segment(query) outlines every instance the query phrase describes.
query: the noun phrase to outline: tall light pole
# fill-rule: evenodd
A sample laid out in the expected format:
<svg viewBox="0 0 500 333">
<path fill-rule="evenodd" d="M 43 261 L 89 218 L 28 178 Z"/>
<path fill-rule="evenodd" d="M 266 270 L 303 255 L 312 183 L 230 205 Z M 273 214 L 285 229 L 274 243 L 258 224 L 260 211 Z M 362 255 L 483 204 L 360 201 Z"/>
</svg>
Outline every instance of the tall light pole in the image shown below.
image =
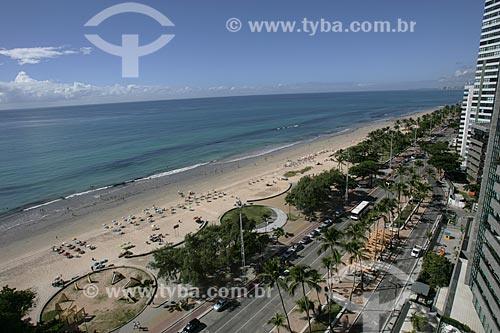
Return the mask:
<svg viewBox="0 0 500 333">
<path fill-rule="evenodd" d="M 393 133 L 391 130 L 390 146 L 390 154 L 389 165 L 389 169 L 392 170 L 392 166 L 393 150 Z"/>
<path fill-rule="evenodd" d="M 349 183 L 349 156 L 350 156 L 348 151 L 346 151 L 347 156 L 346 159 L 346 180 L 345 197 L 345 201 L 346 205 L 348 203 L 348 199 Z"/>
<path fill-rule="evenodd" d="M 245 255 L 244 240 L 243 228 L 242 219 L 242 208 L 244 207 L 244 203 L 237 197 L 236 196 L 237 202 L 236 200 L 236 204 L 239 208 L 239 213 L 240 233 L 241 244 L 242 262 L 242 272 L 244 272 L 246 265 Z"/>
</svg>

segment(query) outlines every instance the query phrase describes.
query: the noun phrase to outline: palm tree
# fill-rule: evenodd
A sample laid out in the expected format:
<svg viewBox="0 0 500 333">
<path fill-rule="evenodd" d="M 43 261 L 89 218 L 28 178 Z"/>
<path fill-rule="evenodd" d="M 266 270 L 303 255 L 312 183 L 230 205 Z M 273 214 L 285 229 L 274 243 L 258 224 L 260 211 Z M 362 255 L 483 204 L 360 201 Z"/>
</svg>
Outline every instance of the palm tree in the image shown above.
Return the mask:
<svg viewBox="0 0 500 333">
<path fill-rule="evenodd" d="M 314 277 L 316 270 L 304 265 L 298 265 L 290 267 L 290 273 L 287 278 L 287 281 L 290 281 L 289 290 L 290 294 L 294 295 L 297 288 L 300 286 L 302 290 L 303 297 L 306 298 L 306 294 L 305 285 L 308 285 L 310 288 L 315 289 L 317 288 L 317 284 Z M 309 304 L 307 301 L 305 304 L 306 308 L 308 323 L 309 333 L 312 333 L 311 323 L 311 319 L 309 313 Z"/>
<path fill-rule="evenodd" d="M 345 250 L 350 256 L 349 259 L 349 264 L 352 266 L 353 263 L 356 263 L 356 258 L 355 254 L 358 249 L 361 248 L 361 243 L 357 241 L 350 241 L 346 243 L 343 246 Z M 356 285 L 356 269 L 354 266 L 353 279 L 353 283 L 351 291 L 349 298 L 349 303 L 352 304 L 352 299 L 353 295 Z"/>
<path fill-rule="evenodd" d="M 400 167 L 397 169 L 398 181 L 394 186 L 397 194 L 398 206 L 398 215 L 399 223 L 401 218 L 401 198 L 402 194 L 404 194 L 408 187 L 407 183 L 403 183 L 403 178 L 407 173 L 407 169 L 404 167 Z M 399 239 L 399 231 L 400 223 L 399 224 L 398 222 L 397 229 L 397 233 Z"/>
<path fill-rule="evenodd" d="M 345 236 L 351 241 L 365 241 L 368 239 L 365 234 L 366 232 L 366 228 L 364 224 L 360 222 L 356 222 L 349 225 L 345 230 Z"/>
<path fill-rule="evenodd" d="M 360 270 L 361 286 L 362 291 L 363 289 L 363 279 L 362 260 L 366 258 L 366 250 L 363 249 L 363 243 L 356 241 L 350 241 L 344 245 L 345 250 L 350 254 L 350 264 L 359 264 Z M 356 279 L 356 272 L 354 272 L 353 277 L 353 284 L 351 292 L 349 299 L 350 303 L 352 302 L 352 297 L 355 289 L 356 283 L 355 285 Z"/>
<path fill-rule="evenodd" d="M 294 302 L 297 304 L 298 308 L 293 311 L 298 312 L 305 312 L 308 318 L 310 317 L 310 312 L 311 308 L 313 311 L 313 315 L 317 315 L 316 314 L 314 310 L 314 302 L 307 297 L 304 297 L 304 296 L 300 298 Z"/>
<path fill-rule="evenodd" d="M 385 236 L 386 226 L 388 222 L 391 227 L 391 231 L 392 230 L 394 217 L 393 211 L 397 206 L 397 200 L 394 198 L 384 198 L 377 204 L 378 208 L 382 213 L 382 217 L 384 221 L 383 236 L 383 246 L 385 243 Z M 392 236 L 392 231 L 391 234 Z"/>
<path fill-rule="evenodd" d="M 283 310 L 285 314 L 289 330 L 292 331 L 288 315 L 281 292 L 281 288 L 287 289 L 286 283 L 282 278 L 283 271 L 284 271 L 280 261 L 278 258 L 273 258 L 265 263 L 263 267 L 263 273 L 258 275 L 259 280 L 263 281 L 263 283 L 272 288 L 276 285 L 280 298 Z"/>
<path fill-rule="evenodd" d="M 344 233 L 340 230 L 336 228 L 327 228 L 323 230 L 320 239 L 322 243 L 318 251 L 318 255 L 325 251 L 330 250 L 330 254 L 338 253 L 338 248 L 341 246 L 343 237 L 344 237 Z"/>
<path fill-rule="evenodd" d="M 321 260 L 323 267 L 327 269 L 328 275 L 327 287 L 328 295 L 328 312 L 330 329 L 333 333 L 333 326 L 331 326 L 332 321 L 331 318 L 331 314 L 332 292 L 332 269 L 334 269 L 338 277 L 338 265 L 343 264 L 340 253 L 341 252 L 337 251 L 330 256 L 323 257 Z"/>
<path fill-rule="evenodd" d="M 392 192 L 393 191 L 393 187 L 391 183 L 387 182 L 383 182 L 380 184 L 380 188 L 382 188 L 384 190 L 386 198 L 389 198 L 389 196 Z"/>
<path fill-rule="evenodd" d="M 423 199 L 426 197 L 428 193 L 432 191 L 432 187 L 431 185 L 427 183 L 419 182 L 416 186 L 416 191 L 415 196 L 419 199 Z"/>
<path fill-rule="evenodd" d="M 414 330 L 417 332 L 418 332 L 424 329 L 426 321 L 426 318 L 422 315 L 416 312 L 414 312 L 411 317 L 410 319 Z"/>
<path fill-rule="evenodd" d="M 280 332 L 280 328 L 285 327 L 286 329 L 285 320 L 285 316 L 282 314 L 278 312 L 279 313 L 276 313 L 274 317 L 271 318 L 268 322 L 268 324 L 270 324 L 274 325 L 277 329 L 278 333 Z"/>
<path fill-rule="evenodd" d="M 342 165 L 344 165 L 347 160 L 347 151 L 343 149 L 338 149 L 333 155 L 333 156 L 337 161 L 338 164 L 337 167 L 340 171 Z"/>
<path fill-rule="evenodd" d="M 378 251 L 378 243 L 379 227 L 380 219 L 382 218 L 384 222 L 382 233 L 382 244 L 384 243 L 385 237 L 386 217 L 381 209 L 381 208 L 380 204 L 378 204 L 369 212 L 370 220 L 376 219 L 375 234 L 375 242 L 374 261 L 377 257 Z"/>
<path fill-rule="evenodd" d="M 279 238 L 285 236 L 286 234 L 283 228 L 282 227 L 278 227 L 273 230 L 273 238 L 274 236 L 277 242 Z"/>
<path fill-rule="evenodd" d="M 394 124 L 394 128 L 397 132 L 400 128 L 401 126 L 401 120 L 399 119 L 397 119 Z"/>
<path fill-rule="evenodd" d="M 400 182 L 396 184 L 395 183 L 395 187 L 397 192 L 397 200 L 398 222 L 396 227 L 397 229 L 397 233 L 399 239 L 399 229 L 401 221 L 402 206 L 402 202 L 401 198 L 404 193 L 406 192 L 408 185 L 404 183 Z"/>
<path fill-rule="evenodd" d="M 316 294 L 318 301 L 319 306 L 321 309 L 322 304 L 319 293 L 321 290 L 322 289 L 320 285 L 321 283 L 325 282 L 321 275 L 317 270 L 313 270 L 312 272 L 311 270 L 311 281 L 316 284 L 314 288 L 316 292 Z"/>
</svg>

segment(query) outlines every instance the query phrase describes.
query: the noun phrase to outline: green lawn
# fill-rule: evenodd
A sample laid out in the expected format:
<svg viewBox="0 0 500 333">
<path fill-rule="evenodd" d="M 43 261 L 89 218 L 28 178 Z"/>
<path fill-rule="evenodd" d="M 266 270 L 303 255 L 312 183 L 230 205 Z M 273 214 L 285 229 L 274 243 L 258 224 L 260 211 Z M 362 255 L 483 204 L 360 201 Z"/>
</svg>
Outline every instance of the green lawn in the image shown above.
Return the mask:
<svg viewBox="0 0 500 333">
<path fill-rule="evenodd" d="M 269 218 L 272 214 L 272 210 L 267 207 L 259 205 L 253 205 L 251 206 L 246 206 L 241 209 L 242 214 L 246 215 L 249 220 L 254 220 L 257 225 L 264 222 L 264 218 L 263 217 L 267 215 Z M 234 209 L 224 214 L 222 218 L 222 222 L 239 220 L 240 209 Z"/>
</svg>

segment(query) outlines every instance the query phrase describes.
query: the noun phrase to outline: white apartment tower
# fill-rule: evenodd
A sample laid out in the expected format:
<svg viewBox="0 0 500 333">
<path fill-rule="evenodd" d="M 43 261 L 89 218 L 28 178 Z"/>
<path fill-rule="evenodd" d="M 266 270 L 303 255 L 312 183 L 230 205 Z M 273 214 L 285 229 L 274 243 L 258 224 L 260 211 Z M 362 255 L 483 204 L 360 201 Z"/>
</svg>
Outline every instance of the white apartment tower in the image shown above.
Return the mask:
<svg viewBox="0 0 500 333">
<path fill-rule="evenodd" d="M 470 120 L 471 111 L 473 98 L 474 85 L 466 85 L 464 91 L 463 101 L 461 107 L 461 116 L 460 123 L 459 134 L 457 142 L 457 149 L 459 150 L 459 154 L 464 158 L 466 157 L 468 145 L 467 144 L 469 140 L 470 136 L 471 121 Z"/>
<path fill-rule="evenodd" d="M 470 132 L 471 125 L 477 123 L 489 123 L 492 114 L 499 73 L 500 63 L 500 0 L 485 0 L 485 7 L 482 25 L 480 44 L 474 82 L 472 90 L 472 98 L 469 103 L 470 88 L 466 87 L 464 95 L 464 103 L 462 106 L 462 111 L 460 131 L 457 143 L 461 154 L 466 160 L 467 156 L 467 148 L 469 144 Z"/>
</svg>

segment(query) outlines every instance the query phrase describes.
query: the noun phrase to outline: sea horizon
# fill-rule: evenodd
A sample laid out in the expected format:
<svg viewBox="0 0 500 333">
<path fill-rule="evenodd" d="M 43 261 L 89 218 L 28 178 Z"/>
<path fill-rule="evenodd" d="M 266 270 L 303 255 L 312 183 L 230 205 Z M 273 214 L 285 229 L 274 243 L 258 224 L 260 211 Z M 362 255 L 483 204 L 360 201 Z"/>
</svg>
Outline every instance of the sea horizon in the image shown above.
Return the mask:
<svg viewBox="0 0 500 333">
<path fill-rule="evenodd" d="M 419 89 L 390 91 L 315 93 L 219 97 L 115 103 L 6 110 L 2 110 L 3 120 L 0 125 L 3 129 L 0 139 L 5 143 L 0 153 L 9 157 L 7 165 L 0 166 L 0 172 L 5 175 L 5 187 L 0 189 L 0 215 L 7 215 L 17 211 L 38 208 L 56 201 L 131 182 L 166 176 L 190 170 L 212 163 L 236 162 L 287 148 L 324 136 L 332 136 L 355 129 L 369 123 L 388 120 L 425 110 L 459 102 L 462 92 L 454 90 Z M 24 146 L 25 150 L 15 149 Z"/>
<path fill-rule="evenodd" d="M 88 103 L 83 100 L 78 100 L 73 103 L 64 104 L 60 104 L 48 102 L 40 106 L 32 106 L 33 103 L 18 104 L 19 107 L 4 107 L 0 105 L 0 112 L 5 111 L 30 110 L 34 110 L 50 108 L 52 109 L 84 106 L 115 105 L 137 103 L 157 102 L 178 101 L 200 100 L 209 99 L 220 99 L 229 98 L 252 97 L 277 96 L 300 95 L 333 94 L 368 93 L 393 92 L 418 91 L 450 91 L 463 93 L 463 89 L 458 87 L 453 87 L 449 89 L 441 88 L 427 88 L 405 89 L 393 89 L 367 90 L 325 91 L 313 91 L 276 93 L 276 92 L 252 94 L 221 95 L 209 96 L 177 97 L 162 99 L 150 99 L 130 100 L 117 102 L 116 100 L 94 102 L 90 101 Z"/>
</svg>

